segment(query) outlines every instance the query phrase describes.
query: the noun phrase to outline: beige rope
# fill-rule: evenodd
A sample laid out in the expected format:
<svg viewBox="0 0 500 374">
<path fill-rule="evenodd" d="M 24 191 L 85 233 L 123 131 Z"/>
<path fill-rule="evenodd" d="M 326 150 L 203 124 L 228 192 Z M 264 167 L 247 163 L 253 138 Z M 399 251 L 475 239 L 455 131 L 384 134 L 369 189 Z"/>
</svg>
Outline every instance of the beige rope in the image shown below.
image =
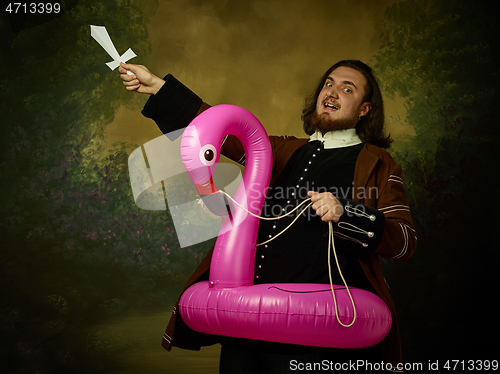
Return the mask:
<svg viewBox="0 0 500 374">
<path fill-rule="evenodd" d="M 353 298 L 341 271 L 336 252 L 334 240 L 332 221 L 329 221 L 329 232 L 328 255 L 328 265 L 330 285 L 334 302 L 336 317 L 339 324 L 344 327 L 351 327 L 354 323 L 356 321 L 357 315 L 355 304 Z M 333 283 L 330 260 L 330 247 L 334 255 L 338 271 L 350 298 L 353 308 L 353 319 L 350 324 L 346 325 L 341 322 L 338 313 L 337 301 L 333 287 Z M 230 195 L 223 191 L 218 191 L 221 193 L 230 199 L 230 200 L 248 213 L 257 218 L 265 220 L 273 220 L 280 219 L 289 215 L 292 213 L 305 203 L 311 200 L 310 198 L 306 199 L 291 211 L 281 216 L 269 218 L 257 215 L 249 211 L 233 199 Z M 301 216 L 304 211 L 310 207 L 314 203 L 310 202 L 290 224 L 278 234 L 272 238 L 262 243 L 257 244 L 257 246 L 263 245 L 275 239 L 293 225 L 297 219 Z"/>
</svg>

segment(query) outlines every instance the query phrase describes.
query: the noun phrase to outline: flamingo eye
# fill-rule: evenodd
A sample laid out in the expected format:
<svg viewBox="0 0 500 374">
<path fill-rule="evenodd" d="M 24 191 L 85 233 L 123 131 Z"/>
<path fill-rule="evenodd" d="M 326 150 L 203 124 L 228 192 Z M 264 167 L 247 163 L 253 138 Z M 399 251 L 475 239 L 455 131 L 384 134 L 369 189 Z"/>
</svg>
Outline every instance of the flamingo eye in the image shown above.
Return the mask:
<svg viewBox="0 0 500 374">
<path fill-rule="evenodd" d="M 211 162 L 214 156 L 214 154 L 212 150 L 206 150 L 204 154 L 205 160 L 210 162 L 210 160 Z"/>
<path fill-rule="evenodd" d="M 199 157 L 200 155 L 200 160 L 204 165 L 209 166 L 213 165 L 215 163 L 216 159 L 216 154 L 217 154 L 216 150 L 214 146 L 210 144 L 208 144 L 204 146 L 200 149 Z"/>
</svg>

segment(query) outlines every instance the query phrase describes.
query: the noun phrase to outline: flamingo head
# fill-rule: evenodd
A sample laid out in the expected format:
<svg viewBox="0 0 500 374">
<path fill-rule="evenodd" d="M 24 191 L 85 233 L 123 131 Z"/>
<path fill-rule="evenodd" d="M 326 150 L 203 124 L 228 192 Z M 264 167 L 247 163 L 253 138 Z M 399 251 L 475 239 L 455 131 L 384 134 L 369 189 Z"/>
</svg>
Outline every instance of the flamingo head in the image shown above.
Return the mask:
<svg viewBox="0 0 500 374">
<path fill-rule="evenodd" d="M 211 212 L 220 216 L 228 215 L 232 208 L 230 203 L 214 184 L 213 177 L 215 167 L 220 157 L 220 145 L 222 142 L 221 136 L 215 132 L 210 130 L 209 126 L 202 126 L 195 123 L 191 123 L 184 132 L 181 142 L 180 151 L 183 164 L 192 181 L 197 192 Z"/>
</svg>

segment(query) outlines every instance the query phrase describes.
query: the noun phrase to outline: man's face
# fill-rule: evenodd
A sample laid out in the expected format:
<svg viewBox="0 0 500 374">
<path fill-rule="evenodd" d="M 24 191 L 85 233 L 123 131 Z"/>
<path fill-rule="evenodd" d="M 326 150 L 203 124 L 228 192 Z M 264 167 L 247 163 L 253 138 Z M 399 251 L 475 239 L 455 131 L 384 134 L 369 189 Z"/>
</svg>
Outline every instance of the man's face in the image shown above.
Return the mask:
<svg viewBox="0 0 500 374">
<path fill-rule="evenodd" d="M 326 80 L 317 100 L 316 108 L 316 112 L 311 121 L 311 126 L 324 134 L 329 131 L 336 130 L 343 130 L 355 127 L 360 117 L 368 114 L 371 107 L 370 102 L 363 102 L 367 81 L 362 73 L 352 68 L 341 66 L 332 71 Z"/>
</svg>

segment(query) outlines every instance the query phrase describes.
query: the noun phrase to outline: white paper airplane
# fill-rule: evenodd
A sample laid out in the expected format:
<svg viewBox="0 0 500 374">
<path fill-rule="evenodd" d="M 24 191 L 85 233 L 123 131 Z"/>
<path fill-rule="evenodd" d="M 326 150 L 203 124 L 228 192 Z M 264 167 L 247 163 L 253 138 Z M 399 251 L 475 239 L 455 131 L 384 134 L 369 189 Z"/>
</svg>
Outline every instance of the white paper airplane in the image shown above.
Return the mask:
<svg viewBox="0 0 500 374">
<path fill-rule="evenodd" d="M 103 48 L 114 60 L 105 64 L 112 70 L 116 69 L 119 66 L 120 62 L 126 63 L 129 60 L 137 56 L 130 48 L 123 54 L 120 56 L 115 47 L 105 27 L 103 26 L 97 26 L 91 25 L 91 35 Z M 133 73 L 128 70 L 126 74 L 133 75 Z"/>
</svg>

